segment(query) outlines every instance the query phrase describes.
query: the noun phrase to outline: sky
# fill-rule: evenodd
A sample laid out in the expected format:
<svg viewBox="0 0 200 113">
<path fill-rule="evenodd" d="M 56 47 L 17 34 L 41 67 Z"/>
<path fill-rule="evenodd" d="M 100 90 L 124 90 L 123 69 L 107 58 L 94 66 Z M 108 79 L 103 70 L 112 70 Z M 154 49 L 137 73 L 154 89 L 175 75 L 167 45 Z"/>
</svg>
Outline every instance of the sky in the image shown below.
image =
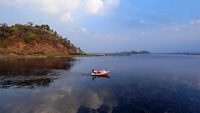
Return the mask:
<svg viewBox="0 0 200 113">
<path fill-rule="evenodd" d="M 61 35 L 69 40 L 84 51 L 88 53 L 129 51 L 134 50 L 140 51 L 141 50 L 147 50 L 155 53 L 174 52 L 200 52 L 200 6 L 199 8 L 200 0 L 0 0 L 0 23 L 7 23 L 10 25 L 18 23 L 25 24 L 28 22 L 32 22 L 35 24 L 48 24 Z"/>
</svg>

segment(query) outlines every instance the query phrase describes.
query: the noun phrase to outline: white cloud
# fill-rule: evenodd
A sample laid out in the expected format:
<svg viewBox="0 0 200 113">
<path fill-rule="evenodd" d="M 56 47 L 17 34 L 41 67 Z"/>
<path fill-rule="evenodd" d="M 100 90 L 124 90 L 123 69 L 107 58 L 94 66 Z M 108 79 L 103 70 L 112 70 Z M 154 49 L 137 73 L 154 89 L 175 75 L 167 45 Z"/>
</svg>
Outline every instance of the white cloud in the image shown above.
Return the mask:
<svg viewBox="0 0 200 113">
<path fill-rule="evenodd" d="M 47 12 L 45 11 L 48 10 L 53 7 L 54 10 L 55 8 L 58 12 L 56 13 L 61 13 L 70 12 L 77 11 L 75 10 L 79 9 L 81 1 L 79 0 L 41 0 L 43 1 L 39 2 L 41 4 L 42 9 L 46 9 L 43 11 Z M 34 1 L 38 3 L 38 1 L 36 1 L 38 0 Z"/>
<path fill-rule="evenodd" d="M 58 13 L 58 9 L 55 5 L 51 4 L 50 4 L 46 6 L 41 8 L 41 9 L 43 12 L 55 14 Z"/>
<path fill-rule="evenodd" d="M 101 0 L 88 0 L 87 4 L 86 2 L 86 7 L 89 13 L 95 14 L 102 10 L 103 8 L 103 4 L 105 3 Z"/>
<path fill-rule="evenodd" d="M 172 29 L 175 31 L 180 31 L 181 28 L 178 26 L 174 26 Z"/>
<path fill-rule="evenodd" d="M 109 12 L 118 6 L 120 2 L 120 0 L 87 0 L 86 5 L 85 4 L 88 13 L 91 14 L 104 14 Z"/>
<path fill-rule="evenodd" d="M 200 24 L 200 19 L 197 19 L 192 21 L 191 20 L 190 25 L 193 25 Z"/>
<path fill-rule="evenodd" d="M 144 21 L 142 20 L 139 21 L 141 22 L 139 23 L 144 24 Z"/>
<path fill-rule="evenodd" d="M 170 28 L 169 30 L 178 31 L 192 29 L 194 28 L 196 30 L 200 29 L 200 19 L 195 19 L 197 20 L 192 20 L 191 22 L 183 24 L 176 25 Z"/>
<path fill-rule="evenodd" d="M 11 7 L 16 6 L 16 8 L 21 7 L 27 8 L 28 7 L 32 7 L 32 10 L 36 10 L 41 11 L 44 13 L 52 14 L 52 15 L 60 18 L 61 22 L 67 22 L 67 20 L 71 20 L 72 18 L 71 14 L 72 15 L 77 15 L 73 17 L 75 18 L 79 18 L 80 14 L 84 16 L 91 15 L 100 15 L 108 13 L 118 6 L 120 1 L 121 0 L 13 0 L 12 2 L 8 0 L 1 0 L 0 3 L 11 6 Z M 67 17 L 67 19 L 63 19 L 66 17 Z"/>
<path fill-rule="evenodd" d="M 69 12 L 62 14 L 59 19 L 61 22 L 65 23 L 73 20 L 72 14 Z"/>
<path fill-rule="evenodd" d="M 81 27 L 80 30 L 85 33 L 88 33 L 87 29 L 85 27 Z"/>
<path fill-rule="evenodd" d="M 114 8 L 118 7 L 119 3 L 120 5 L 120 0 L 104 0 L 104 7 L 106 10 L 110 10 Z"/>
</svg>

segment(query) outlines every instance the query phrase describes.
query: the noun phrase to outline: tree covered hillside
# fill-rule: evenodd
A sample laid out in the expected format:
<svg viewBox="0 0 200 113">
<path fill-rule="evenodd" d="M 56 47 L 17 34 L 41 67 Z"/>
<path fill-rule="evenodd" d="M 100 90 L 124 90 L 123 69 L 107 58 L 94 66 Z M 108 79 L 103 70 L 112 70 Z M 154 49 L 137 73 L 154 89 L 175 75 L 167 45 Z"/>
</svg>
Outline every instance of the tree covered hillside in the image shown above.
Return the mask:
<svg viewBox="0 0 200 113">
<path fill-rule="evenodd" d="M 9 27 L 6 23 L 0 24 L 0 54 L 3 55 L 52 55 L 76 55 L 83 54 L 83 51 L 79 48 L 78 48 L 74 45 L 66 38 L 64 38 L 58 34 L 57 33 L 57 32 L 52 29 L 47 25 L 35 25 L 31 22 L 28 22 L 30 23 L 24 25 L 20 24 L 16 24 Z"/>
</svg>

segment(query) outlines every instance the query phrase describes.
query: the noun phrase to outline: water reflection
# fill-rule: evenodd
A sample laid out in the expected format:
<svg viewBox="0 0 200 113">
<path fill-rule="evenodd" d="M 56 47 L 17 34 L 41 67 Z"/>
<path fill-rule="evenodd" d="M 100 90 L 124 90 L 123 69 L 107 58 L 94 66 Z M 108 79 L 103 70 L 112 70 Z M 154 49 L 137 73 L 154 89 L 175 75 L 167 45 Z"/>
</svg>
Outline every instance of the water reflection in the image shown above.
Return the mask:
<svg viewBox="0 0 200 113">
<path fill-rule="evenodd" d="M 11 59 L 1 59 L 0 62 L 0 88 L 5 88 L 14 87 L 19 88 L 23 87 L 28 88 L 43 87 L 47 87 L 52 82 L 56 79 L 57 79 L 57 75 L 56 74 L 55 75 L 53 70 L 56 69 L 60 69 L 69 70 L 73 64 L 74 58 L 52 58 L 32 59 L 13 59 L 9 58 Z"/>
<path fill-rule="evenodd" d="M 50 68 L 51 69 L 42 68 L 40 69 L 48 70 L 47 73 L 40 73 L 39 76 L 28 74 L 28 78 L 25 74 L 13 76 L 14 86 L 18 86 L 20 88 L 0 88 L 0 112 L 5 113 L 80 113 L 200 113 L 200 74 L 200 57 L 190 56 L 163 56 L 155 55 L 156 56 L 147 55 L 143 56 L 119 57 L 95 57 L 81 58 L 74 66 L 70 65 L 70 71 L 65 71 L 66 68 L 62 69 L 58 69 Z M 95 81 L 92 80 L 92 76 L 87 75 L 93 68 L 100 68 L 112 70 L 110 77 L 112 78 L 104 77 L 94 77 Z M 44 77 L 54 81 L 51 84 L 44 82 L 35 83 L 34 79 L 40 79 Z M 21 79 L 27 81 L 29 87 L 38 87 L 31 89 L 24 88 L 27 83 L 23 83 L 20 81 L 14 82 L 15 78 L 17 80 Z M 11 79 L 10 74 L 4 78 Z M 48 87 L 42 87 L 44 86 L 50 86 Z"/>
<path fill-rule="evenodd" d="M 93 74 L 92 79 L 92 80 L 101 79 L 109 79 L 111 77 L 107 75 L 99 76 L 94 76 Z"/>
</svg>

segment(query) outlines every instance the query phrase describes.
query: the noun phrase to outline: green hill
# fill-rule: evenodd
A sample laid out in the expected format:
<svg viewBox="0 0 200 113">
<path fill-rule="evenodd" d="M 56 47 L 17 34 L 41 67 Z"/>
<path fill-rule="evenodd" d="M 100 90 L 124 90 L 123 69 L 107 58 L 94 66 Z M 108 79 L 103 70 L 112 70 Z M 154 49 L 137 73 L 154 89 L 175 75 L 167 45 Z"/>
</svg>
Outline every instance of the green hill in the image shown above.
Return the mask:
<svg viewBox="0 0 200 113">
<path fill-rule="evenodd" d="M 68 55 L 77 55 L 84 54 L 82 50 L 71 43 L 67 38 L 63 38 L 62 36 L 58 35 L 56 31 L 52 30 L 48 25 L 33 25 L 33 23 L 29 22 L 29 23 L 24 25 L 20 24 L 16 24 L 9 27 L 6 23 L 0 24 L 0 55 L 63 55 L 61 56 Z"/>
</svg>

